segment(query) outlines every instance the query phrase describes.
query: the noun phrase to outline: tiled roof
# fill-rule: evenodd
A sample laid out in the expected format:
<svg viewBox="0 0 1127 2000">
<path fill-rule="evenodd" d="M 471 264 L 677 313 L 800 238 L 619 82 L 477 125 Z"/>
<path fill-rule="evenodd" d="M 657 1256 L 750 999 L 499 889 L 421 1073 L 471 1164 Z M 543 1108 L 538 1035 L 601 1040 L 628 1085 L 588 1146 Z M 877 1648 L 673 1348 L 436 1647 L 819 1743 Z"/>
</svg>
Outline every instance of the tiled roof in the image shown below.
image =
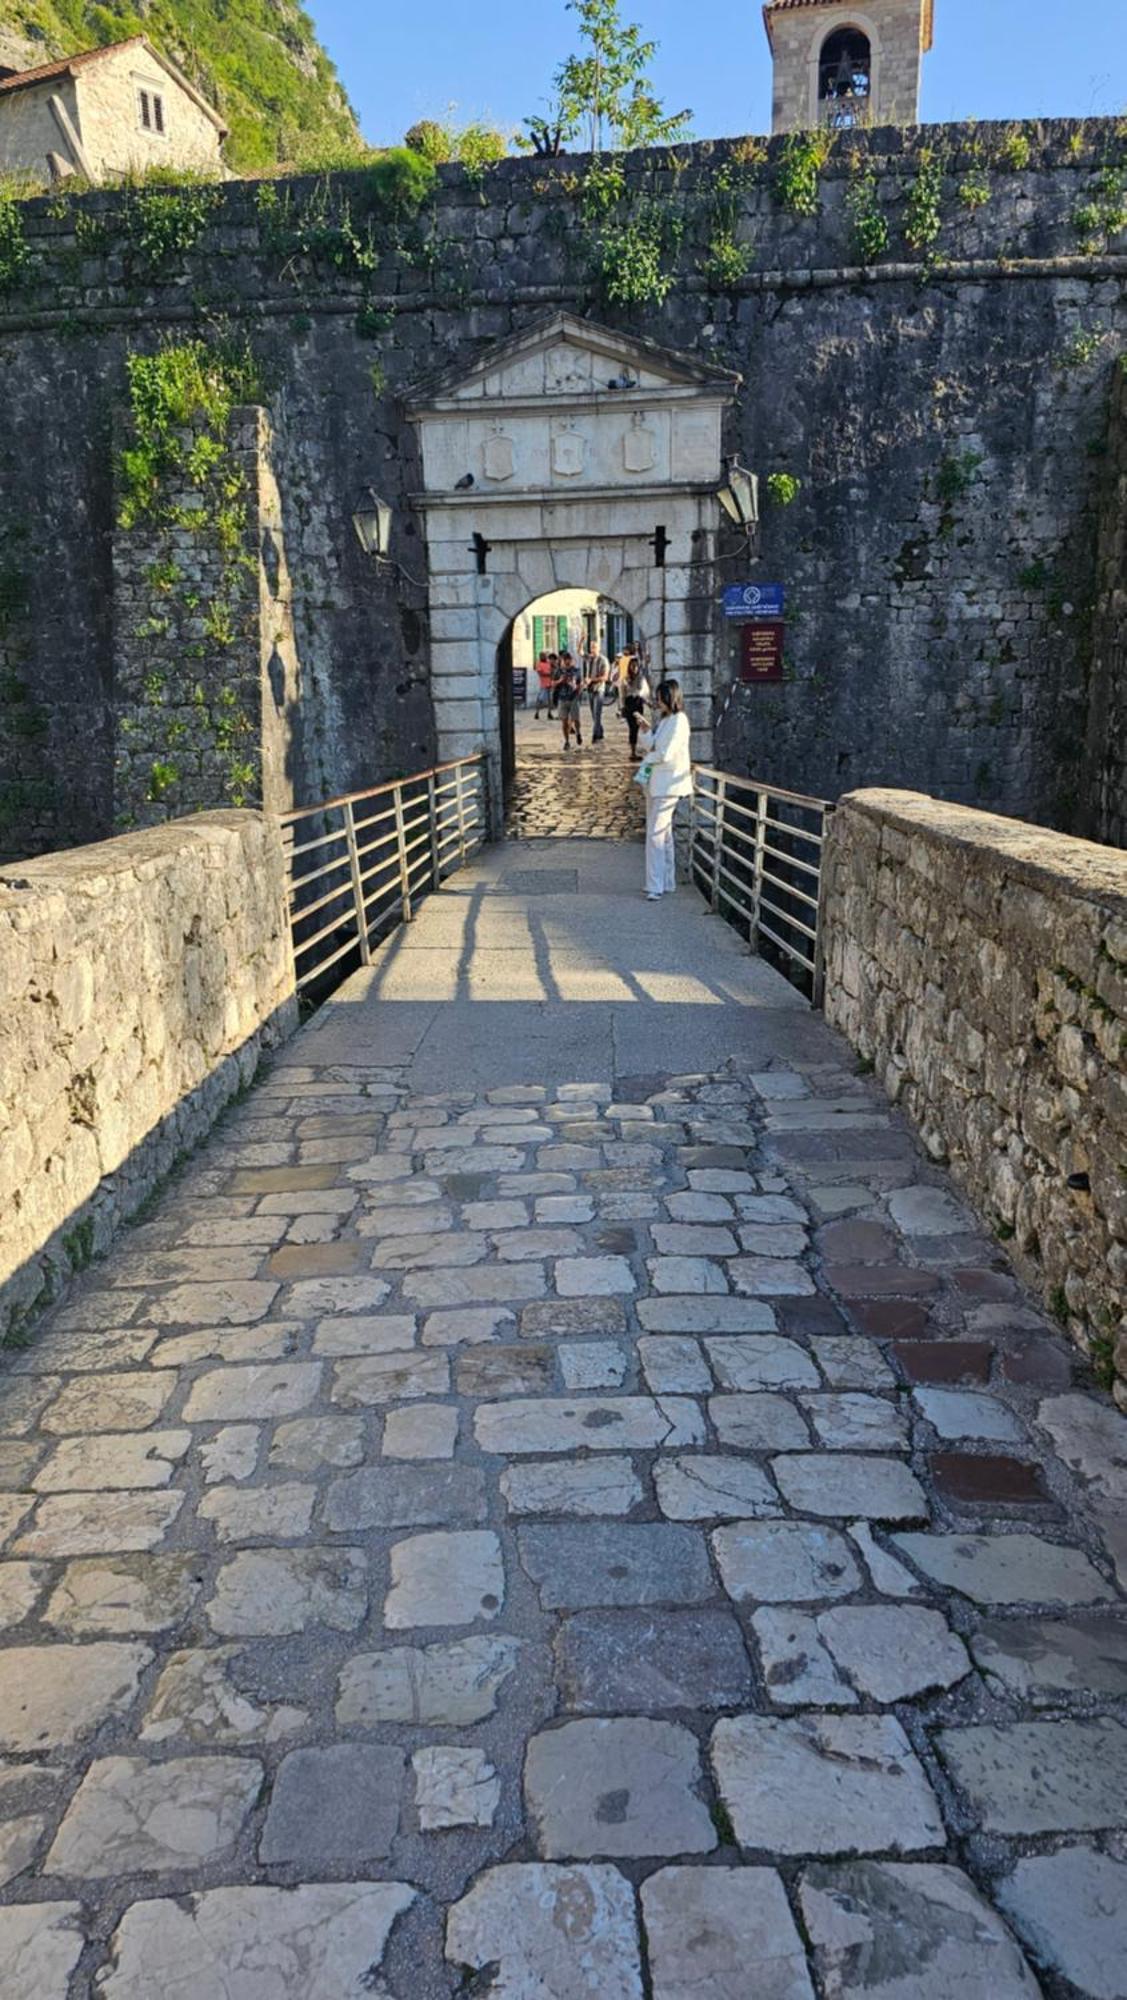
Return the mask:
<svg viewBox="0 0 1127 2000">
<path fill-rule="evenodd" d="M 136 36 L 121 42 L 86 51 L 28 70 L 18 72 L 8 78 L 0 80 L 0 92 L 11 91 L 34 86 L 58 76 L 67 75 L 80 68 L 92 64 L 125 48 L 145 44 L 144 36 Z"/>
<path fill-rule="evenodd" d="M 763 11 L 769 40 L 771 36 L 771 20 L 773 15 L 779 12 L 800 7 L 823 7 L 843 4 L 843 0 L 765 0 Z M 934 14 L 934 0 L 923 0 L 923 15 L 921 27 L 921 44 L 925 52 L 931 49 L 933 42 Z"/>
<path fill-rule="evenodd" d="M 153 47 L 146 36 L 138 35 L 112 44 L 85 51 L 0 79 L 0 95 L 39 85 L 58 77 L 69 75 L 130 48 L 141 48 L 178 83 L 225 136 L 227 127 L 217 112 L 172 62 Z"/>
</svg>

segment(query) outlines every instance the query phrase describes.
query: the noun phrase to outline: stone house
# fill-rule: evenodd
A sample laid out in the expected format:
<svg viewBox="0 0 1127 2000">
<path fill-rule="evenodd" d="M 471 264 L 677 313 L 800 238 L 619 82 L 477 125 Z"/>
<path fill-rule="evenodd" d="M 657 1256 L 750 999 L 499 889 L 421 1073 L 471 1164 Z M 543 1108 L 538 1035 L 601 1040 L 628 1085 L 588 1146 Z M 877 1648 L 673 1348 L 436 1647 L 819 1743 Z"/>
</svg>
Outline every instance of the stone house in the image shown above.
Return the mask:
<svg viewBox="0 0 1127 2000">
<path fill-rule="evenodd" d="M 119 43 L 77 54 L 33 69 L 0 73 L 0 170 L 58 179 L 77 173 L 94 183 L 159 165 L 175 169 L 222 170 L 222 144 L 227 129 L 221 117 L 179 70 L 141 35 Z"/>
<path fill-rule="evenodd" d="M 837 129 L 854 125 L 912 125 L 918 122 L 922 56 L 932 47 L 934 0 L 864 0 L 859 8 L 838 0 L 768 0 L 762 11 L 773 60 L 772 130 L 777 133 L 829 124 Z"/>
</svg>

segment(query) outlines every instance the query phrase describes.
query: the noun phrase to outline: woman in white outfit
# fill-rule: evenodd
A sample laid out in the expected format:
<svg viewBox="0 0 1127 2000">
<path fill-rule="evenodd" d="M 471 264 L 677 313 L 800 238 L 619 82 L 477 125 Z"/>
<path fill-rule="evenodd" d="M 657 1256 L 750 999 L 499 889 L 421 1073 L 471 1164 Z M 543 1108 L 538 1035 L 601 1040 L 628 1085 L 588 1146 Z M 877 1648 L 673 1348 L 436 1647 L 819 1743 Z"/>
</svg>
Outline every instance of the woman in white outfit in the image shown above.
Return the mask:
<svg viewBox="0 0 1127 2000">
<path fill-rule="evenodd" d="M 689 722 L 684 710 L 679 684 L 674 680 L 663 680 L 656 689 L 658 717 L 653 733 L 648 733 L 643 752 L 642 773 L 648 773 L 646 828 L 646 899 L 655 900 L 675 889 L 675 857 L 673 823 L 678 799 L 692 795 Z"/>
</svg>

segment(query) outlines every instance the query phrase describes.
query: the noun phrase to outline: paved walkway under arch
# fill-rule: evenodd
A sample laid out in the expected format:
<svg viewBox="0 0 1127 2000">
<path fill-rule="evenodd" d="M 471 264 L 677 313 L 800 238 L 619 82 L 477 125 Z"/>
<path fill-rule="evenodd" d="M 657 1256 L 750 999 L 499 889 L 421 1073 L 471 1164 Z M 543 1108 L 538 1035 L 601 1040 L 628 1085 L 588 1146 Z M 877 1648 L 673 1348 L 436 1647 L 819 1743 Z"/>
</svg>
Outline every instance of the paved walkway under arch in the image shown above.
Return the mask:
<svg viewBox="0 0 1127 2000">
<path fill-rule="evenodd" d="M 843 1044 L 686 889 L 659 907 L 641 899 L 636 846 L 540 842 L 488 850 L 336 995 L 157 1203 L 0 1375 L 0 1874 L 0 1991 L 6 2000 L 361 2000 L 489 1993 L 492 2000 L 990 1999 L 1123 1993 L 1127 1768 L 1127 1428 Z"/>
</svg>

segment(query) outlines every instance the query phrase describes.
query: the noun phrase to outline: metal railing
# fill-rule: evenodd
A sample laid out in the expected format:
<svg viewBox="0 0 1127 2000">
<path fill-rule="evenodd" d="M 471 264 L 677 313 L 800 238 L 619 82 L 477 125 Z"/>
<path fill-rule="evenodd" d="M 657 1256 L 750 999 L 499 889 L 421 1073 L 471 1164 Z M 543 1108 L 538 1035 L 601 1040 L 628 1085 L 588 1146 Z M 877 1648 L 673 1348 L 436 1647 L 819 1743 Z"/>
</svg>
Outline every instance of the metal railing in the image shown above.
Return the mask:
<svg viewBox="0 0 1127 2000">
<path fill-rule="evenodd" d="M 821 894 L 823 851 L 831 805 L 828 801 L 782 790 L 704 766 L 695 766 L 691 855 L 692 877 L 713 908 L 739 928 L 745 928 L 749 940 L 795 984 L 800 986 L 815 1007 L 821 1005 L 823 989 Z"/>
<path fill-rule="evenodd" d="M 342 963 L 350 954 L 356 966 L 370 963 L 373 944 L 401 921 L 410 921 L 419 900 L 462 865 L 485 842 L 487 823 L 484 756 L 478 756 L 440 765 L 369 790 L 349 794 L 279 816 L 286 849 L 289 903 L 297 989 L 304 992 L 338 966 L 337 980 L 353 967 Z"/>
</svg>

